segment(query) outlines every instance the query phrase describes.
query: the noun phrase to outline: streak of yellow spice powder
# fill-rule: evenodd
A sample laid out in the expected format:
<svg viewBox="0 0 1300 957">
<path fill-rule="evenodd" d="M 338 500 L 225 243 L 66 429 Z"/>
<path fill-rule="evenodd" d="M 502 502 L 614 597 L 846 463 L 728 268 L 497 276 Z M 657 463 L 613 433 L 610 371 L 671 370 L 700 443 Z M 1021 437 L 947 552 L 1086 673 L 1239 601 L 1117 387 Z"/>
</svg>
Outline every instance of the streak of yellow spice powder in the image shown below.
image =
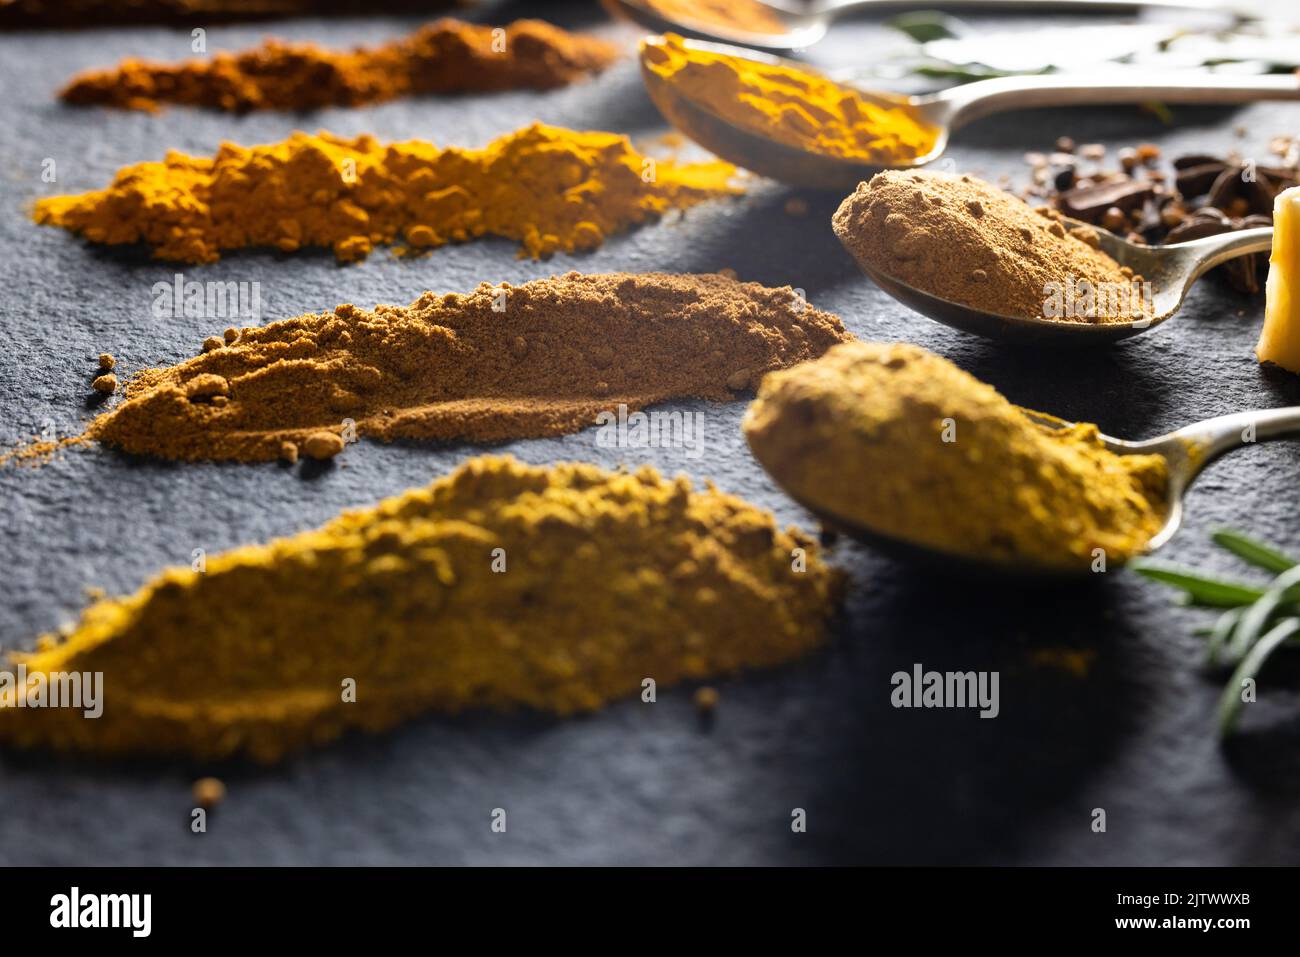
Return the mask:
<svg viewBox="0 0 1300 957">
<path fill-rule="evenodd" d="M 36 653 L 11 656 L 33 674 L 84 670 L 104 673 L 106 708 L 101 720 L 85 721 L 75 709 L 16 709 L 16 688 L 0 700 L 0 742 L 111 754 L 186 752 L 206 758 L 243 752 L 265 762 L 353 727 L 379 731 L 419 712 L 527 707 L 564 716 L 638 692 L 643 675 L 654 674 L 662 688 L 693 678 L 779 664 L 819 647 L 842 585 L 842 575 L 823 563 L 814 541 L 736 498 L 643 468 L 620 475 L 575 462 L 537 468 L 494 456 L 471 460 L 433 484 L 340 516 L 319 529 L 210 557 L 203 574 L 183 567 L 166 570 L 132 596 L 97 601 L 63 639 L 45 638 Z M 498 543 L 510 554 L 510 574 L 496 574 L 482 558 Z M 357 704 L 339 699 L 339 675 L 352 676 L 365 691 Z M 789 557 L 795 548 L 806 551 L 807 567 L 792 573 Z"/>
<path fill-rule="evenodd" d="M 350 141 L 324 132 L 314 136 L 298 132 L 284 142 L 252 147 L 224 144 L 213 159 L 170 152 L 164 162 L 141 163 L 121 170 L 108 190 L 38 200 L 33 214 L 37 222 L 65 227 L 97 243 L 150 243 L 158 258 L 196 263 L 216 261 L 224 249 L 272 245 L 288 253 L 302 246 L 329 246 L 343 262 L 364 258 L 376 244 L 405 241 L 418 249 L 494 235 L 520 240 L 523 255 L 542 257 L 557 251 L 590 250 L 621 229 L 647 221 L 672 208 L 683 208 L 740 190 L 730 182 L 735 168 L 720 161 L 686 164 L 643 157 L 622 134 L 573 131 L 536 124 L 503 136 L 482 149 L 439 148 L 422 140 L 384 144 L 365 134 Z"/>
</svg>

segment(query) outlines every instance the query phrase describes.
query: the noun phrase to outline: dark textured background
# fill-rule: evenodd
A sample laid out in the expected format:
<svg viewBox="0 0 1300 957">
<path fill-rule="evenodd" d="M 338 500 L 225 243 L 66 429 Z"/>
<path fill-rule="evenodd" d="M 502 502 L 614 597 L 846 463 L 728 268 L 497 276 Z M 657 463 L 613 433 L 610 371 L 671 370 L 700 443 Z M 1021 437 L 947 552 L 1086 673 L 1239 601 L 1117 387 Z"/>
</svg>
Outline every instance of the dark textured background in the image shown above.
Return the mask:
<svg viewBox="0 0 1300 957">
<path fill-rule="evenodd" d="M 577 721 L 487 716 L 421 719 L 382 737 L 352 737 L 274 769 L 147 762 L 116 766 L 33 754 L 0 758 L 0 863 L 766 863 L 899 862 L 1146 864 L 1295 863 L 1300 836 L 1296 752 L 1300 696 L 1268 677 L 1242 737 L 1226 751 L 1215 743 L 1210 718 L 1220 684 L 1195 670 L 1203 614 L 1171 607 L 1170 594 L 1120 573 L 1079 591 L 964 585 L 934 580 L 844 542 L 833 559 L 851 572 L 852 592 L 832 649 L 792 667 L 724 682 L 718 721 L 702 730 L 685 689 L 662 694 L 653 707 L 629 700 Z M 365 110 L 234 117 L 173 108 L 156 116 L 63 108 L 53 95 L 70 73 L 135 54 L 173 60 L 188 55 L 189 33 L 161 28 L 0 36 L 0 269 L 0 441 L 7 445 L 48 425 L 69 435 L 91 414 L 88 385 L 100 350 L 115 353 L 124 371 L 188 358 L 222 321 L 153 318 L 149 289 L 176 271 L 135 251 L 105 251 L 29 221 L 23 211 L 36 196 L 102 187 L 117 167 L 179 149 L 208 155 L 221 140 L 273 142 L 298 127 L 477 146 L 532 119 L 652 137 L 664 129 L 629 60 L 596 82 L 556 92 L 397 102 Z M 1259 369 L 1252 352 L 1263 309 L 1210 279 L 1197 286 L 1178 320 L 1115 349 L 1089 354 L 1018 352 L 964 336 L 909 312 L 862 279 L 828 226 L 839 196 L 804 193 L 812 212 L 798 220 L 781 211 L 790 191 L 765 183 L 739 202 L 714 204 L 612 241 L 590 256 L 518 261 L 509 242 L 480 242 L 405 261 L 380 251 L 363 264 L 339 268 L 328 255 L 242 254 L 186 271 L 187 278 L 262 282 L 264 322 L 351 301 L 365 306 L 565 271 L 737 269 L 742 278 L 800 287 L 861 337 L 915 340 L 993 383 L 1017 402 L 1139 438 L 1220 413 L 1300 402 L 1300 378 Z M 129 592 L 167 563 L 312 527 L 337 513 L 440 477 L 481 448 L 388 447 L 364 441 L 314 480 L 274 465 L 176 465 L 132 460 L 99 448 L 67 452 L 40 470 L 0 468 L 0 640 L 10 648 L 75 617 L 88 584 Z M 1024 178 L 1023 151 L 1048 148 L 1059 133 L 1118 147 L 1149 139 L 1174 152 L 1238 149 L 1262 158 L 1270 136 L 1297 129 L 1300 105 L 1262 105 L 1237 111 L 1178 109 L 1171 129 L 1138 110 L 1034 111 L 982 122 L 960 133 L 950 154 L 962 170 Z M 1165 557 L 1230 566 L 1207 547 L 1206 529 L 1230 522 L 1300 551 L 1296 487 L 1300 445 L 1281 443 L 1244 450 L 1210 468 L 1189 496 L 1189 521 Z M 737 427 L 745 404 L 695 406 L 706 415 L 707 455 L 694 462 L 671 450 L 629 450 L 623 460 L 690 472 L 807 525 L 810 519 L 781 495 L 744 449 Z M 892 710 L 889 675 L 916 662 L 935 669 L 999 669 L 1003 714 L 990 722 L 972 712 Z M 212 28 L 210 49 L 243 47 L 267 33 L 339 44 L 382 40 L 414 22 L 379 18 Z M 620 461 L 588 432 L 563 439 L 514 443 L 501 449 L 528 461 Z M 897 42 L 866 21 L 842 26 L 815 56 L 830 65 L 856 64 Z M 206 836 L 189 833 L 190 781 L 214 769 L 231 787 Z M 636 33 L 610 25 L 594 3 L 502 7 L 484 19 L 531 12 L 632 40 Z M 1035 649 L 1095 649 L 1086 679 L 1034 663 Z M 508 834 L 489 832 L 491 808 L 509 810 Z M 808 810 L 808 833 L 790 833 L 791 807 Z M 58 161 L 58 184 L 40 182 L 42 158 Z M 1090 811 L 1106 808 L 1109 832 L 1091 833 Z"/>
</svg>

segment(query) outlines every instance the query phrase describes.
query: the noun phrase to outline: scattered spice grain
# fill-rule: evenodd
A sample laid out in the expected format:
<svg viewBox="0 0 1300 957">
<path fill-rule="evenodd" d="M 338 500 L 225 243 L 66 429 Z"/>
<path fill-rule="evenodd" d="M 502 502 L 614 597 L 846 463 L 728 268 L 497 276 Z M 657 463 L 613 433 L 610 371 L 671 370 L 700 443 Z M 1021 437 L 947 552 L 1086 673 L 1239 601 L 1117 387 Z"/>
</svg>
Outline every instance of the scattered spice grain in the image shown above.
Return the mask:
<svg viewBox="0 0 1300 957">
<path fill-rule="evenodd" d="M 711 714 L 716 710 L 720 700 L 719 692 L 714 688 L 707 685 L 696 690 L 693 700 L 695 706 L 700 713 Z"/>
<path fill-rule="evenodd" d="M 192 796 L 196 806 L 210 810 L 223 802 L 226 796 L 226 787 L 222 781 L 214 777 L 204 777 L 195 781 L 192 787 Z"/>
<path fill-rule="evenodd" d="M 310 458 L 317 460 L 328 460 L 340 454 L 344 449 L 345 444 L 341 436 L 335 433 L 326 431 L 318 431 L 307 436 L 303 444 L 303 451 Z"/>
</svg>

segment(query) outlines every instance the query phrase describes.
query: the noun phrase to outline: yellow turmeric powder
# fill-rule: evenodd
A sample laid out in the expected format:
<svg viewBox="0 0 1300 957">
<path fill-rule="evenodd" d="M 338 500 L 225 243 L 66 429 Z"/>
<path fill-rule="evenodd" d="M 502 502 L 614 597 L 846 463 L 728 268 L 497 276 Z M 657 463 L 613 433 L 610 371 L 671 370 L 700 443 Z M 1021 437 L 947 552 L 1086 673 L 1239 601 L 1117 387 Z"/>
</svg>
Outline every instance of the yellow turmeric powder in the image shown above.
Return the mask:
<svg viewBox="0 0 1300 957">
<path fill-rule="evenodd" d="M 1166 460 L 1156 455 L 1117 455 L 1104 447 L 1095 424 L 1045 425 L 1010 403 L 995 390 L 941 358 L 912 345 L 856 342 L 833 347 L 821 359 L 767 376 L 742 425 L 755 456 L 786 490 L 805 504 L 887 537 L 978 560 L 1011 563 L 1024 560 L 1065 570 L 1094 568 L 1101 548 L 1108 562 L 1116 565 L 1140 553 L 1163 525 L 1168 477 Z"/>
<path fill-rule="evenodd" d="M 304 247 L 329 247 L 341 262 L 365 258 L 376 244 L 404 241 L 416 250 L 493 235 L 520 241 L 522 254 L 538 258 L 557 252 L 593 249 L 619 230 L 656 218 L 671 208 L 683 208 L 741 190 L 731 182 L 735 167 L 720 161 L 683 164 L 641 156 L 623 134 L 580 132 L 536 124 L 499 138 L 481 150 L 441 149 L 423 140 L 384 145 L 366 134 L 350 140 L 324 132 L 314 136 L 299 132 L 281 143 L 250 147 L 225 142 L 213 159 L 171 151 L 162 162 L 146 162 L 120 169 L 108 189 L 81 194 L 49 197 L 38 201 L 32 214 L 37 223 L 64 227 L 93 242 L 107 244 L 148 243 L 156 258 L 191 263 L 216 262 L 223 250 L 271 246 L 290 253 Z"/>
<path fill-rule="evenodd" d="M 737 125 L 790 146 L 850 160 L 884 164 L 906 162 L 928 153 L 935 145 L 939 130 L 923 120 L 914 108 L 903 103 L 880 102 L 810 71 L 717 53 L 686 45 L 682 37 L 670 34 L 660 42 L 642 45 L 642 65 L 662 81 L 680 89 L 690 100 Z"/>
<path fill-rule="evenodd" d="M 780 15 L 760 0 L 638 0 L 641 4 L 651 11 L 671 21 L 708 26 L 721 26 L 733 31 L 742 31 L 757 34 L 783 34 L 787 29 Z"/>
<path fill-rule="evenodd" d="M 268 461 L 285 456 L 285 442 L 315 458 L 343 451 L 337 434 L 347 418 L 360 437 L 490 441 L 571 433 L 596 424 L 600 413 L 685 397 L 726 401 L 755 386 L 764 374 L 822 354 L 831 345 L 851 338 L 837 317 L 808 306 L 788 287 L 776 289 L 713 275 L 624 274 L 588 275 L 570 274 L 515 286 L 482 284 L 469 295 L 426 293 L 408 307 L 381 306 L 370 312 L 351 305 L 239 331 L 231 341 L 172 367 L 144 370 L 129 380 L 126 402 L 94 419 L 86 436 L 125 451 L 175 459 Z"/>
<path fill-rule="evenodd" d="M 821 561 L 816 542 L 795 530 L 779 531 L 771 515 L 710 487 L 697 492 L 686 478 L 664 480 L 651 468 L 616 475 L 582 463 L 530 468 L 507 458 L 479 458 L 430 485 L 338 517 L 318 530 L 209 557 L 205 572 L 170 568 L 133 595 L 95 602 L 63 641 L 47 636 L 35 653 L 12 656 L 13 684 L 0 690 L 0 741 L 101 754 L 180 753 L 209 759 L 242 753 L 265 762 L 356 728 L 380 731 L 420 712 L 526 708 L 563 715 L 594 710 L 612 699 L 640 692 L 647 677 L 660 686 L 786 662 L 818 647 L 839 592 L 840 575 Z M 31 706 L 56 686 L 59 673 L 102 673 L 102 715 L 89 721 L 79 709 Z"/>
<path fill-rule="evenodd" d="M 210 57 L 177 64 L 165 64 L 129 59 L 110 69 L 88 71 L 73 78 L 59 96 L 76 105 L 104 105 L 155 111 L 161 103 L 177 103 L 232 111 L 314 109 L 332 105 L 353 106 L 420 94 L 519 89 L 548 89 L 567 85 L 609 66 L 618 56 L 618 47 L 597 38 L 568 32 L 540 20 L 519 20 L 500 28 L 447 19 L 426 25 L 411 35 L 376 47 L 342 51 L 328 50 L 311 43 L 287 44 L 271 38 L 255 49 L 237 53 L 217 52 Z"/>
</svg>

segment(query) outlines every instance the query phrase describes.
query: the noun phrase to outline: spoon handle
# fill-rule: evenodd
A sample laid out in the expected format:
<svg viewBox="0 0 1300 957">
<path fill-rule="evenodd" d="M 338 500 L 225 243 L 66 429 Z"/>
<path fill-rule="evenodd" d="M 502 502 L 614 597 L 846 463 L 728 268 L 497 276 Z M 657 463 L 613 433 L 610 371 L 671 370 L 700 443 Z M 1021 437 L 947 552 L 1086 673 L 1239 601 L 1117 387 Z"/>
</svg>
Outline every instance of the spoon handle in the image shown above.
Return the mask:
<svg viewBox="0 0 1300 957">
<path fill-rule="evenodd" d="M 1185 427 L 1173 433 L 1173 437 L 1182 440 L 1188 448 L 1192 475 L 1219 456 L 1228 451 L 1254 442 L 1300 435 L 1300 405 L 1273 409 L 1236 413 L 1214 418 Z"/>
<path fill-rule="evenodd" d="M 1187 242 L 1162 247 L 1166 250 L 1177 251 L 1194 258 L 1188 281 L 1189 283 L 1216 266 L 1236 257 L 1256 253 L 1270 252 L 1272 245 L 1273 227 L 1267 226 L 1247 229 L 1205 237 Z"/>
<path fill-rule="evenodd" d="M 1014 10 L 1031 10 L 1047 12 L 1130 12 L 1145 8 L 1168 8 L 1188 10 L 1223 10 L 1222 6 L 1214 0 L 941 0 L 937 2 L 925 2 L 921 0 L 830 0 L 820 0 L 801 12 L 817 15 L 829 14 L 836 16 L 880 9 L 939 9 Z"/>
<path fill-rule="evenodd" d="M 1267 99 L 1280 100 L 1300 99 L 1300 79 L 1293 75 L 1242 76 L 1200 72 L 1184 74 L 1136 72 L 1117 67 L 1109 71 L 1002 77 L 979 81 L 952 88 L 937 95 L 936 99 L 947 103 L 951 110 L 949 124 L 954 128 L 981 117 L 1008 110 L 1025 108 L 1138 103 L 1156 101 L 1168 103 L 1235 104 Z"/>
</svg>

